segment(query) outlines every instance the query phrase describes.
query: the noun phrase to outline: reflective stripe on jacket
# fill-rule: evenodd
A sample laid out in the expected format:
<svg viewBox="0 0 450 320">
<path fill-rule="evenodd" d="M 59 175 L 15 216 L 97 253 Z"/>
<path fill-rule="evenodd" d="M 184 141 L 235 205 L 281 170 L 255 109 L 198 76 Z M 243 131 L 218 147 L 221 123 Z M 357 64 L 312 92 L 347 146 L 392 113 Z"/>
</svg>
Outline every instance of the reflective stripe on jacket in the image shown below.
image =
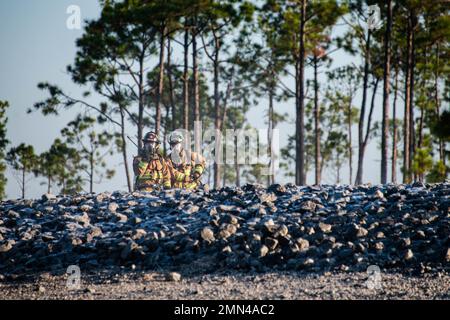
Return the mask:
<svg viewBox="0 0 450 320">
<path fill-rule="evenodd" d="M 169 188 L 171 187 L 171 174 L 170 170 L 169 165 L 163 157 L 159 157 L 158 159 L 153 159 L 149 161 L 145 161 L 140 157 L 136 157 L 133 162 L 133 168 L 135 172 L 136 180 L 135 190 L 150 191 L 160 187 Z"/>
<path fill-rule="evenodd" d="M 205 167 L 205 159 L 197 153 L 193 152 L 191 154 L 191 162 L 186 161 L 187 154 L 183 151 L 180 159 L 181 163 L 176 165 L 172 158 L 170 153 L 168 156 L 167 161 L 171 163 L 172 179 L 172 184 L 174 188 L 178 188 L 195 189 L 199 183 L 195 181 L 192 181 L 191 175 L 194 173 L 198 173 L 200 176 L 203 174 Z"/>
</svg>

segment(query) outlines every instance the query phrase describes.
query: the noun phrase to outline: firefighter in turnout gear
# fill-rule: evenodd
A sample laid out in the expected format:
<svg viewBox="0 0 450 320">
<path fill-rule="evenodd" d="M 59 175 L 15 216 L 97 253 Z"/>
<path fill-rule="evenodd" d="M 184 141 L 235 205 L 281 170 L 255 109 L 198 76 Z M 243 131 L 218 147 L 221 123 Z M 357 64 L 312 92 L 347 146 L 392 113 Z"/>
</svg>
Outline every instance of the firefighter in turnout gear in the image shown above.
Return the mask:
<svg viewBox="0 0 450 320">
<path fill-rule="evenodd" d="M 172 186 L 176 188 L 195 189 L 201 185 L 201 177 L 205 169 L 205 159 L 197 153 L 193 152 L 190 153 L 190 160 L 188 153 L 184 150 L 182 145 L 184 141 L 184 138 L 182 134 L 178 132 L 173 132 L 169 137 L 169 141 L 171 152 L 168 156 L 167 161 L 171 164 L 172 178 Z"/>
<path fill-rule="evenodd" d="M 157 135 L 153 132 L 147 133 L 143 139 L 143 149 L 140 155 L 136 156 L 133 161 L 133 168 L 135 176 L 135 183 L 134 190 L 139 191 L 150 191 L 171 188 L 171 174 L 169 165 L 162 155 L 159 154 L 159 148 L 160 142 Z"/>
</svg>

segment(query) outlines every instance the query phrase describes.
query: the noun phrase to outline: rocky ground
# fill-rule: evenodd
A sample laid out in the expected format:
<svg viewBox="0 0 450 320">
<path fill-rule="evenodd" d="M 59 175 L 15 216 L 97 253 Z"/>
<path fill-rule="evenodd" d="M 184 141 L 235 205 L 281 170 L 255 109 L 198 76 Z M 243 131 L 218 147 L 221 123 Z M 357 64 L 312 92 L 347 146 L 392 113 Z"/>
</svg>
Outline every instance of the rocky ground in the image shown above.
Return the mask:
<svg viewBox="0 0 450 320">
<path fill-rule="evenodd" d="M 157 271 L 135 272 L 107 271 L 82 274 L 80 286 L 75 288 L 67 287 L 67 276 L 44 273 L 33 279 L 0 283 L 1 299 L 173 299 L 192 300 L 215 299 L 219 300 L 240 299 L 273 299 L 277 300 L 290 299 L 381 299 L 450 299 L 450 276 L 444 273 L 428 274 L 417 276 L 399 273 L 381 273 L 378 279 L 380 283 L 372 282 L 367 273 L 339 271 L 335 272 L 315 273 L 295 271 L 283 271 L 262 273 L 227 271 L 208 274 L 182 272 L 180 278 L 169 276 L 170 273 Z"/>
<path fill-rule="evenodd" d="M 54 296 L 65 297 L 65 272 L 70 265 L 77 265 L 85 274 L 92 274 L 85 283 L 95 285 L 106 271 L 106 277 L 94 291 L 117 297 L 141 297 L 184 297 L 182 292 L 203 277 L 212 281 L 215 277 L 230 284 L 223 286 L 223 297 L 245 297 L 225 290 L 240 287 L 249 298 L 265 297 L 257 288 L 264 287 L 248 277 L 256 277 L 266 283 L 273 283 L 273 291 L 267 295 L 275 299 L 279 288 L 288 287 L 286 298 L 308 297 L 299 291 L 303 288 L 315 292 L 317 286 L 329 282 L 337 288 L 335 295 L 343 298 L 353 296 L 342 293 L 347 277 L 351 288 L 363 285 L 369 266 L 376 266 L 382 274 L 389 274 L 390 292 L 405 292 L 406 297 L 427 297 L 448 299 L 450 264 L 450 183 L 427 185 L 417 183 L 412 185 L 299 187 L 292 185 L 276 185 L 266 188 L 255 185 L 247 185 L 242 188 L 226 188 L 209 192 L 201 190 L 192 193 L 180 190 L 170 190 L 159 193 L 124 193 L 120 192 L 71 196 L 55 196 L 48 193 L 38 200 L 9 200 L 0 203 L 0 288 L 5 298 L 16 296 L 23 289 L 23 298 L 41 292 L 45 298 L 49 291 L 45 286 L 34 288 L 44 276 L 52 280 Z M 116 277 L 119 284 L 127 279 L 142 279 L 152 272 L 164 278 L 163 285 L 158 289 L 157 281 L 132 281 L 121 288 L 111 278 L 116 267 L 121 271 Z M 165 291 L 167 279 L 172 281 L 179 295 Z M 212 288 L 200 289 L 205 298 L 211 297 Z M 175 276 L 168 271 L 178 271 L 183 275 L 182 280 Z M 248 291 L 241 284 L 258 287 Z M 361 297 L 372 296 L 361 291 Z M 147 295 L 147 286 L 152 293 Z"/>
</svg>

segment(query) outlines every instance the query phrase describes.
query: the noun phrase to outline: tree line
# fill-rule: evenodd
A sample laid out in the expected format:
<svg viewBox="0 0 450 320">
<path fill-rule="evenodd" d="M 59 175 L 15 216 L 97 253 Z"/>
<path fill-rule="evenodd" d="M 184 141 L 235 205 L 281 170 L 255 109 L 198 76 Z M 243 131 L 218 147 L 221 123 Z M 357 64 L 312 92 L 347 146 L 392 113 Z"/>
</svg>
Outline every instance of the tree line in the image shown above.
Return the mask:
<svg viewBox="0 0 450 320">
<path fill-rule="evenodd" d="M 17 172 L 23 197 L 28 173 L 45 177 L 47 189 L 58 186 L 62 192 L 94 191 L 95 184 L 114 175 L 106 160 L 113 153 L 121 154 L 128 190 L 132 188 L 129 154 L 130 142 L 141 151 L 143 134 L 150 128 L 162 135 L 179 128 L 194 130 L 194 121 L 202 121 L 204 127 L 211 125 L 218 131 L 251 127 L 246 115 L 250 108 L 260 108 L 267 125 L 268 149 L 271 144 L 272 130 L 289 121 L 295 122 L 295 132 L 281 151 L 281 169 L 299 185 L 322 183 L 324 170 L 330 169 L 336 183 L 365 183 L 363 170 L 368 142 L 375 140 L 380 145 L 380 182 L 444 181 L 448 174 L 450 112 L 449 107 L 449 52 L 450 22 L 445 1 L 390 0 L 382 1 L 344 0 L 260 0 L 250 1 L 228 0 L 136 0 L 112 1 L 102 0 L 100 18 L 86 22 L 83 34 L 76 42 L 77 52 L 73 63 L 66 68 L 74 83 L 85 89 L 81 97 L 72 96 L 56 85 L 44 81 L 37 86 L 47 94 L 47 98 L 34 104 L 28 111 L 57 116 L 67 110 L 76 110 L 79 115 L 62 130 L 48 151 L 36 156 L 32 146 L 24 144 L 6 150 L 6 101 L 0 105 L 0 191 L 4 191 L 6 163 Z M 243 177 L 246 181 L 272 184 L 278 176 L 262 176 L 260 165 L 212 164 L 207 174 L 208 181 L 217 188 L 227 184 L 241 185 Z M 368 28 L 373 4 L 380 8 L 380 28 Z M 334 54 L 341 51 L 352 57 L 341 66 L 333 67 Z M 276 106 L 281 103 L 292 105 L 294 119 L 276 111 Z M 222 152 L 226 146 L 218 140 L 216 152 Z M 348 180 L 344 181 L 341 171 L 348 167 Z M 307 181 L 307 172 L 314 172 L 314 180 Z M 101 104 L 91 102 L 94 96 L 102 98 Z M 313 76 L 307 80 L 304 70 L 311 70 Z M 381 121 L 374 121 L 377 113 L 381 114 Z M 398 167 L 403 176 L 397 177 Z M 357 105 L 357 95 L 362 97 Z M 127 135 L 135 130 L 133 137 Z"/>
</svg>

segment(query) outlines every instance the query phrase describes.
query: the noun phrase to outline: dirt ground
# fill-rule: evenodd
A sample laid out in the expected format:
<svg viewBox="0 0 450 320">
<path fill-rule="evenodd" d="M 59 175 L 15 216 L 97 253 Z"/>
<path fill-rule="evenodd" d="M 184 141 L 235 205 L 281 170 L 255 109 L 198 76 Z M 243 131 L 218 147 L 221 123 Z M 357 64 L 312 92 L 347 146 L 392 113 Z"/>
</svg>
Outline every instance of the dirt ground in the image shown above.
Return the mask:
<svg viewBox="0 0 450 320">
<path fill-rule="evenodd" d="M 44 273 L 37 276 L 19 279 L 3 279 L 0 283 L 0 299 L 184 299 L 188 300 L 217 299 L 337 299 L 450 299 L 450 274 L 444 272 L 414 276 L 402 273 L 381 273 L 377 276 L 369 277 L 367 273 L 339 272 L 316 274 L 312 273 L 292 272 L 241 273 L 228 271 L 209 273 L 186 271 L 180 271 L 181 279 L 169 279 L 167 271 L 99 271 L 82 274 L 79 288 L 67 288 L 68 274 L 55 275 Z"/>
</svg>

